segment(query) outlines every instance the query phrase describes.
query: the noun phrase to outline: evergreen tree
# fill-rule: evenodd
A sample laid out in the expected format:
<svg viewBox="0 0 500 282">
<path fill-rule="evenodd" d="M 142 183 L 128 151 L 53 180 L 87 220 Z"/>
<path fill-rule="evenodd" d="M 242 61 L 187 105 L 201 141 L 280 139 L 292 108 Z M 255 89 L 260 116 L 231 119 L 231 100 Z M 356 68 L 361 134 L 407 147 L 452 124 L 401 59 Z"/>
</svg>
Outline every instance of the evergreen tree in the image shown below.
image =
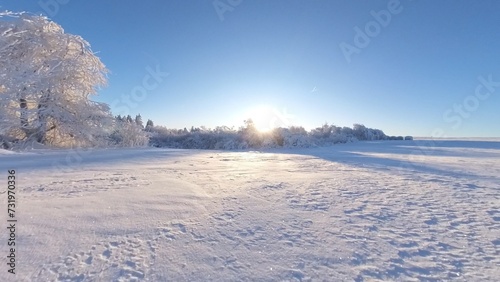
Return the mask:
<svg viewBox="0 0 500 282">
<path fill-rule="evenodd" d="M 133 120 L 131 116 L 129 115 L 127 115 L 126 120 L 128 123 L 133 123 Z"/>
<path fill-rule="evenodd" d="M 152 120 L 150 119 L 147 120 L 147 121 L 145 130 L 148 131 L 152 131 L 152 130 L 154 126 L 154 124 Z"/>
<path fill-rule="evenodd" d="M 139 127 L 144 128 L 144 127 L 141 115 L 139 113 L 137 116 L 136 114 L 135 121 L 135 122 Z"/>
</svg>

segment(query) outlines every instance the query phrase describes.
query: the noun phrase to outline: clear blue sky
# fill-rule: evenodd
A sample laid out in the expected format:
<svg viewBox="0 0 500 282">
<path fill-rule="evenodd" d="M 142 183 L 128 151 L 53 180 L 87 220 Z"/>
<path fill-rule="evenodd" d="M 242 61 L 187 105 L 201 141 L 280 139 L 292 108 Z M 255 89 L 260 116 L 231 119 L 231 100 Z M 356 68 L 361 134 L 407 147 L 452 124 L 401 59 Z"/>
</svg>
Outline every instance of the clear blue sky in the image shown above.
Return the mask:
<svg viewBox="0 0 500 282">
<path fill-rule="evenodd" d="M 91 43 L 93 49 L 110 70 L 109 85 L 94 99 L 112 104 L 115 114 L 124 113 L 122 98 L 143 85 L 143 79 L 148 76 L 148 67 L 170 73 L 161 82 L 147 91 L 147 96 L 126 109 L 132 114 L 141 113 L 144 119 L 150 118 L 157 124 L 179 128 L 204 125 L 208 127 L 219 125 L 240 126 L 247 117 L 260 118 L 312 128 L 327 122 L 342 126 L 362 123 L 369 127 L 378 128 L 391 135 L 496 137 L 500 136 L 500 0 L 469 1 L 457 0 L 430 1 L 404 0 L 361 1 L 221 0 L 214 7 L 214 1 L 126 1 L 66 0 L 56 8 L 57 0 L 27 1 L 1 1 L 0 9 L 48 14 L 69 33 L 78 34 Z M 45 8 L 39 3 L 52 3 Z M 379 15 L 379 23 L 371 11 Z M 478 77 L 490 82 L 482 83 Z"/>
</svg>

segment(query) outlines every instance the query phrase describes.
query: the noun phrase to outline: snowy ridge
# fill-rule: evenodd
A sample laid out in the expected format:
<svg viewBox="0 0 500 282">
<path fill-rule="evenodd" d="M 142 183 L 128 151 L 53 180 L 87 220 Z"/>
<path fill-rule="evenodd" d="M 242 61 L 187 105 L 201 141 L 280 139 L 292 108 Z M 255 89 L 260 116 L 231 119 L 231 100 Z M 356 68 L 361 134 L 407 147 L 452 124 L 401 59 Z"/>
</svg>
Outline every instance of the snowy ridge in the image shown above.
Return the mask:
<svg viewBox="0 0 500 282">
<path fill-rule="evenodd" d="M 62 164 L 72 150 L 0 154 L 0 171 L 15 167 L 19 179 L 20 217 L 18 281 L 380 281 L 384 280 L 403 281 L 495 281 L 500 275 L 500 142 L 419 140 L 359 142 L 320 148 L 298 149 L 272 149 L 261 152 L 238 152 L 197 150 L 143 149 L 94 150 L 83 153 L 64 169 L 51 166 L 52 162 Z M 4 270 L 0 275 L 1 282 L 9 278 Z M 1 232 L 0 240 L 5 240 L 6 232 Z"/>
</svg>

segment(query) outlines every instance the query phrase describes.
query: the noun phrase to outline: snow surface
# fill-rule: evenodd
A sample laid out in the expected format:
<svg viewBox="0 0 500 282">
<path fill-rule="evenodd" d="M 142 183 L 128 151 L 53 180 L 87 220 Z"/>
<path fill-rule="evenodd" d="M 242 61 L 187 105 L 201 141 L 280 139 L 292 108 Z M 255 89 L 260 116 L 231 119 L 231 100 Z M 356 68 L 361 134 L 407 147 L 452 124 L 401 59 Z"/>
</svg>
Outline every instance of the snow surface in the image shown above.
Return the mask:
<svg viewBox="0 0 500 282">
<path fill-rule="evenodd" d="M 6 180 L 7 169 L 16 169 L 18 178 L 17 275 L 7 274 L 5 262 L 1 266 L 0 281 L 330 281 L 369 281 L 388 280 L 411 281 L 498 281 L 500 272 L 500 139 L 484 141 L 464 140 L 431 140 L 362 142 L 319 148 L 238 152 L 159 149 L 119 149 L 83 151 L 35 150 L 19 153 L 0 150 L 0 176 Z M 0 236 L 2 257 L 7 254 L 7 233 L 3 227 Z M 1 208 L 0 221 L 6 224 L 6 211 Z M 6 194 L 1 194 L 2 207 L 6 207 Z"/>
</svg>

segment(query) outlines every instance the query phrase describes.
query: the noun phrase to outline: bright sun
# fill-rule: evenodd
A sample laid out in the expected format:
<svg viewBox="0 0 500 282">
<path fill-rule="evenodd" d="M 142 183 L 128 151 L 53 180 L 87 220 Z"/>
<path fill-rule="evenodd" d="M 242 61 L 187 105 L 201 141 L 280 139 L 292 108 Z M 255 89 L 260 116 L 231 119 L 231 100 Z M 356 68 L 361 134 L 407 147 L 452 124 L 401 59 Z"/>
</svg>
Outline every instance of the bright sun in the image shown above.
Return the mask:
<svg viewBox="0 0 500 282">
<path fill-rule="evenodd" d="M 247 114 L 247 117 L 251 118 L 257 130 L 261 132 L 267 132 L 275 128 L 277 120 L 276 111 L 273 107 L 266 105 L 263 105 L 250 109 Z"/>
</svg>

